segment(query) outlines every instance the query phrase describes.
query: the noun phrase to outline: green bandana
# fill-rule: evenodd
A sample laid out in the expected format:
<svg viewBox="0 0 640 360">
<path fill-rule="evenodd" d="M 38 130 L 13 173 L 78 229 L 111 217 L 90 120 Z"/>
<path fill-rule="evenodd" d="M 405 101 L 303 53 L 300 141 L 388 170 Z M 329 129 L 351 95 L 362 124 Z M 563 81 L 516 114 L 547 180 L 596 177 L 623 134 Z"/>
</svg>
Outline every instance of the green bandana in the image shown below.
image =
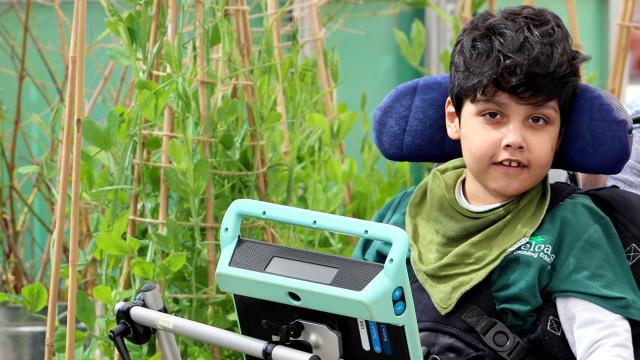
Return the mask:
<svg viewBox="0 0 640 360">
<path fill-rule="evenodd" d="M 546 180 L 515 199 L 497 208 L 484 212 L 472 212 L 462 207 L 457 200 L 455 194 L 456 183 L 465 175 L 466 170 L 463 159 L 456 159 L 439 166 L 423 181 L 417 187 L 409 203 L 406 216 L 406 229 L 410 238 L 411 254 L 411 263 L 418 279 L 425 288 L 439 312 L 444 315 L 449 312 L 464 293 L 479 282 L 500 263 L 512 247 L 522 239 L 530 236 L 540 223 L 548 205 L 550 192 Z"/>
</svg>

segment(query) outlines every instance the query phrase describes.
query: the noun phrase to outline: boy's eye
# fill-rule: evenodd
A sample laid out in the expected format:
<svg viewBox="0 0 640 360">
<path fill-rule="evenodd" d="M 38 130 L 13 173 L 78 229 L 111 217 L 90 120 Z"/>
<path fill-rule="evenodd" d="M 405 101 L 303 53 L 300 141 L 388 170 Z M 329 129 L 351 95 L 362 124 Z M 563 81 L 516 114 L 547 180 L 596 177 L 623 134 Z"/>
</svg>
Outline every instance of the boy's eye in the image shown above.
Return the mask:
<svg viewBox="0 0 640 360">
<path fill-rule="evenodd" d="M 484 113 L 482 116 L 489 119 L 496 119 L 500 117 L 500 114 L 498 112 L 492 111 L 491 111 Z"/>
<path fill-rule="evenodd" d="M 540 116 L 533 116 L 529 118 L 529 122 L 536 125 L 542 125 L 547 123 L 547 121 L 544 117 Z"/>
</svg>

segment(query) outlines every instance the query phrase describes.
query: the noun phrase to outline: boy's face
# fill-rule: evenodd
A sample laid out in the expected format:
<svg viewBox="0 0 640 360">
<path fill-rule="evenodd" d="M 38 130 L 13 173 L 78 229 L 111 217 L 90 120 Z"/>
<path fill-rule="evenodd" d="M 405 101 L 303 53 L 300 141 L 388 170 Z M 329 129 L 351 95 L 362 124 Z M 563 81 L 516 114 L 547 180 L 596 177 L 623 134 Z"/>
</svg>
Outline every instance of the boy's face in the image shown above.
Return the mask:
<svg viewBox="0 0 640 360">
<path fill-rule="evenodd" d="M 558 102 L 554 100 L 543 105 L 530 105 L 519 103 L 506 93 L 498 91 L 492 98 L 480 97 L 473 103 L 467 101 L 463 104 L 459 120 L 450 98 L 446 102 L 445 107 L 447 131 L 450 138 L 461 141 L 462 151 L 467 170 L 464 188 L 466 198 L 472 205 L 486 205 L 507 201 L 531 189 L 547 175 L 559 144 L 560 134 L 560 114 Z"/>
</svg>

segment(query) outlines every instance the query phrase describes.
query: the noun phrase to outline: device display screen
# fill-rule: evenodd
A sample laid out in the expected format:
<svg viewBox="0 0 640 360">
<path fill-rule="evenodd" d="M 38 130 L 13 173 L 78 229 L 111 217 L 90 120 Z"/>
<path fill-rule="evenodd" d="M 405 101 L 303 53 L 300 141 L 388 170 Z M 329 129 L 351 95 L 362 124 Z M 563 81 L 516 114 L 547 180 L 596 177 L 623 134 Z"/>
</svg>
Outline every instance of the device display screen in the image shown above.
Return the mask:
<svg viewBox="0 0 640 360">
<path fill-rule="evenodd" d="M 331 283 L 338 271 L 337 268 L 310 263 L 279 257 L 273 257 L 265 269 L 266 272 L 304 280 L 312 281 L 327 284 Z"/>
</svg>

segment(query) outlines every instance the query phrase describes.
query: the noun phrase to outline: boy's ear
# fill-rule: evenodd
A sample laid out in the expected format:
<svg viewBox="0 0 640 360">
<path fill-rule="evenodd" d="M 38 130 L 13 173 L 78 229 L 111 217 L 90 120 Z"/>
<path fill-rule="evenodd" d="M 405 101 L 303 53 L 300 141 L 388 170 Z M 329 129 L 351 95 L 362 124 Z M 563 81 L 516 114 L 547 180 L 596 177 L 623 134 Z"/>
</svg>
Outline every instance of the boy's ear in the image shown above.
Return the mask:
<svg viewBox="0 0 640 360">
<path fill-rule="evenodd" d="M 452 100 L 448 97 L 445 103 L 445 118 L 447 133 L 450 139 L 455 140 L 460 140 L 460 122 L 454 106 Z"/>
</svg>

